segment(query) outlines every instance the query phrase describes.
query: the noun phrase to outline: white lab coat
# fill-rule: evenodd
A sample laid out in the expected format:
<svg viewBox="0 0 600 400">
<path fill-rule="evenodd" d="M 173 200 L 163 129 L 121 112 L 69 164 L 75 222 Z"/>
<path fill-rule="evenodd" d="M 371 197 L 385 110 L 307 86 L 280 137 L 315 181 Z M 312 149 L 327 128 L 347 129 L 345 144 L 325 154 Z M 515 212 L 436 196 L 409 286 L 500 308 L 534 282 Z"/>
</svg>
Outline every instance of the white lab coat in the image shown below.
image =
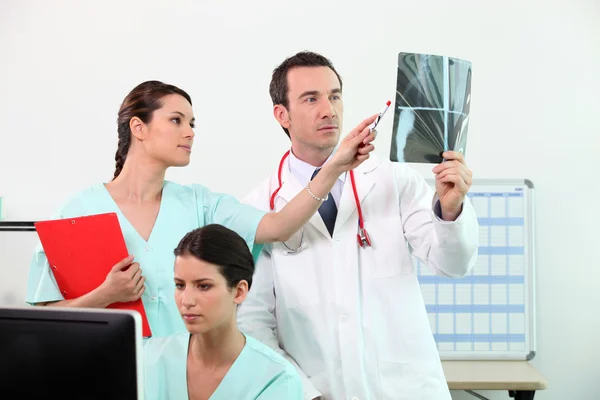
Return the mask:
<svg viewBox="0 0 600 400">
<path fill-rule="evenodd" d="M 299 368 L 304 385 L 305 399 L 312 399 L 320 395 L 326 399 L 393 400 L 442 400 L 450 397 L 409 249 L 440 276 L 461 277 L 475 264 L 478 245 L 478 220 L 467 197 L 460 217 L 454 222 L 440 221 L 433 212 L 434 190 L 407 164 L 392 163 L 373 156 L 355 170 L 356 185 L 363 212 L 365 226 L 372 240 L 372 247 L 360 248 L 357 242 L 358 217 L 350 179 L 346 179 L 340 201 L 333 237 L 328 232 L 319 214 L 315 213 L 303 230 L 305 249 L 290 255 L 282 242 L 265 246 L 258 260 L 253 284 L 248 296 L 237 312 L 240 328 L 283 354 Z M 269 211 L 269 197 L 279 186 L 276 171 L 245 198 L 244 202 Z M 304 189 L 290 172 L 286 161 L 283 170 L 283 184 L 274 203 L 278 211 L 297 194 Z M 287 243 L 290 248 L 298 247 L 302 234 L 300 230 Z"/>
</svg>

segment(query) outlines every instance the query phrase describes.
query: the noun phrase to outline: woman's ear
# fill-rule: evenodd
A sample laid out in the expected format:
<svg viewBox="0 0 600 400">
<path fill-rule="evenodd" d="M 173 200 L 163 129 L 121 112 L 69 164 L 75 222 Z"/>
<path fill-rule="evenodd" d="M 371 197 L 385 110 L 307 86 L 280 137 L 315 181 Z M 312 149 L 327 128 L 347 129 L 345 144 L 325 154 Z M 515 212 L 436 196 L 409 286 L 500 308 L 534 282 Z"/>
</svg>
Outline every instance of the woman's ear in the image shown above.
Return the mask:
<svg viewBox="0 0 600 400">
<path fill-rule="evenodd" d="M 245 299 L 247 295 L 249 289 L 248 288 L 248 282 L 245 280 L 241 280 L 237 285 L 235 289 L 234 288 L 235 292 L 234 303 L 238 305 L 242 303 Z"/>
<path fill-rule="evenodd" d="M 144 140 L 146 135 L 146 126 L 142 120 L 140 118 L 136 117 L 132 117 L 129 124 L 130 130 L 133 136 L 139 140 Z"/>
</svg>

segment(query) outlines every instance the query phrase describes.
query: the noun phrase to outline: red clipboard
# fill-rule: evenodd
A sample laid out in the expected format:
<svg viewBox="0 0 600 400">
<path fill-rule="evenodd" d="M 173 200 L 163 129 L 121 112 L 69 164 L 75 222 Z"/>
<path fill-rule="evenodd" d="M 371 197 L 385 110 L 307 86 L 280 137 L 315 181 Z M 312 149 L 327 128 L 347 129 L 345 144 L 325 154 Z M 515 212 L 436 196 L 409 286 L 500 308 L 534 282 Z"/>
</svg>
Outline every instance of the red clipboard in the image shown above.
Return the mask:
<svg viewBox="0 0 600 400">
<path fill-rule="evenodd" d="M 101 214 L 56 220 L 40 221 L 34 224 L 50 266 L 60 290 L 65 299 L 77 298 L 95 289 L 103 283 L 113 266 L 129 255 L 116 213 Z M 132 302 L 111 304 L 107 308 L 131 310 L 139 312 L 142 318 L 142 333 L 144 337 L 151 337 L 151 332 L 142 300 L 138 299 Z"/>
</svg>

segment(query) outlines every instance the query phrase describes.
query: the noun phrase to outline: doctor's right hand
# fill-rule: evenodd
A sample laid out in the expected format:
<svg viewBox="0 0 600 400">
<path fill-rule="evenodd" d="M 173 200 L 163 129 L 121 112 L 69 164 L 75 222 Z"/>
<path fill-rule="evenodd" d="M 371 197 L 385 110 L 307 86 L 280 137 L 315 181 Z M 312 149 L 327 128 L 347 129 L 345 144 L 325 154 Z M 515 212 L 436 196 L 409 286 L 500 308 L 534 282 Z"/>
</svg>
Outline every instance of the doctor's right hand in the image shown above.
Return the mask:
<svg viewBox="0 0 600 400">
<path fill-rule="evenodd" d="M 98 289 L 109 304 L 120 302 L 130 302 L 139 299 L 142 295 L 145 289 L 144 283 L 146 278 L 143 275 L 139 263 L 133 261 L 134 256 L 129 256 L 115 265 L 108 274 L 105 280 Z"/>
</svg>

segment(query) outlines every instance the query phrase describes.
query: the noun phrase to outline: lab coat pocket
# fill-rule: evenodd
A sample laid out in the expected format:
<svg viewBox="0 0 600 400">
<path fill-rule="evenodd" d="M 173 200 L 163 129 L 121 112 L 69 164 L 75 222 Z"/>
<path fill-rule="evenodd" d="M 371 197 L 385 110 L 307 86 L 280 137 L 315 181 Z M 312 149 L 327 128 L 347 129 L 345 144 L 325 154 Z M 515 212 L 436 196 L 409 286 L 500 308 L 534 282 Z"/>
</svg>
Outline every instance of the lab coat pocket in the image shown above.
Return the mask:
<svg viewBox="0 0 600 400">
<path fill-rule="evenodd" d="M 369 277 L 377 279 L 410 274 L 414 271 L 414 267 L 404 235 L 401 218 L 397 216 L 381 219 L 365 222 L 365 226 L 371 239 L 372 246 L 364 248 L 366 263 L 363 267 L 367 268 Z"/>
</svg>

